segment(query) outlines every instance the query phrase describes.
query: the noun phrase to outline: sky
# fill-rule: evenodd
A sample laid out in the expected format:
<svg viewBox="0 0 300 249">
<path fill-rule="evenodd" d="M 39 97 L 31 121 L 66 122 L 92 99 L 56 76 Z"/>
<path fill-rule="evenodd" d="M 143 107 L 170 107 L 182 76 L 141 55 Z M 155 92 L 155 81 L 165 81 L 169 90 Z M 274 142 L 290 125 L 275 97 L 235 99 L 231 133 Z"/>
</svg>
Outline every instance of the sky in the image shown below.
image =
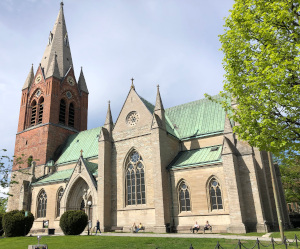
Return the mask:
<svg viewBox="0 0 300 249">
<path fill-rule="evenodd" d="M 140 96 L 155 104 L 156 86 L 160 84 L 160 91 L 164 107 L 167 108 L 203 98 L 205 93 L 216 95 L 222 90 L 224 75 L 222 64 L 223 55 L 220 49 L 221 45 L 218 36 L 223 33 L 224 18 L 229 15 L 229 10 L 233 7 L 234 0 L 217 0 L 213 1 L 199 0 L 89 0 L 82 1 L 76 0 L 64 0 L 64 11 L 75 73 L 77 80 L 82 66 L 89 93 L 88 129 L 95 128 L 104 124 L 108 101 L 111 101 L 112 117 L 116 120 L 129 91 L 132 77 L 134 78 L 135 89 Z M 13 155 L 18 122 L 22 87 L 33 63 L 35 73 L 41 60 L 47 44 L 49 33 L 52 29 L 60 8 L 60 0 L 0 0 L 0 7 L 0 149 L 6 148 L 9 155 Z"/>
</svg>

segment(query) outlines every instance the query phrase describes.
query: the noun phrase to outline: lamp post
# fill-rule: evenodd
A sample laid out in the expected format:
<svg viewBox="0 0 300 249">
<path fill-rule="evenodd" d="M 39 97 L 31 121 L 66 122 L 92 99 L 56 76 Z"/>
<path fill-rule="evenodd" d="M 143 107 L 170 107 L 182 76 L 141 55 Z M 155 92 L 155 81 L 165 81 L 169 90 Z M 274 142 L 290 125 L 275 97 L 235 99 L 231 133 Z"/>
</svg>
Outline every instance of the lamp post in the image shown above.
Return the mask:
<svg viewBox="0 0 300 249">
<path fill-rule="evenodd" d="M 90 210 L 92 203 L 91 201 L 88 201 L 87 205 L 88 203 L 88 235 L 90 235 L 90 223 L 91 225 L 90 216 Z"/>
</svg>

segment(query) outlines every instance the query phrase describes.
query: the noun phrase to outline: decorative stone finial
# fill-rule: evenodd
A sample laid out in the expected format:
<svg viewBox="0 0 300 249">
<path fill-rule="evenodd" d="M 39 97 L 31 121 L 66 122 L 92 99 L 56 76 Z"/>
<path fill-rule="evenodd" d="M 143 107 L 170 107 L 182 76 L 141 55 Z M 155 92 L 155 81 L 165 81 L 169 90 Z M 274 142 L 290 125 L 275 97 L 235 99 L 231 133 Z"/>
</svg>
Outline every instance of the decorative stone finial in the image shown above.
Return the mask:
<svg viewBox="0 0 300 249">
<path fill-rule="evenodd" d="M 134 80 L 132 77 L 131 82 L 132 80 L 131 89 L 135 89 L 133 82 Z"/>
<path fill-rule="evenodd" d="M 62 0 L 60 4 L 61 5 L 61 9 L 62 8 L 64 4 Z"/>
<path fill-rule="evenodd" d="M 82 157 L 83 150 L 81 149 L 80 151 L 81 155 L 80 156 Z"/>
</svg>

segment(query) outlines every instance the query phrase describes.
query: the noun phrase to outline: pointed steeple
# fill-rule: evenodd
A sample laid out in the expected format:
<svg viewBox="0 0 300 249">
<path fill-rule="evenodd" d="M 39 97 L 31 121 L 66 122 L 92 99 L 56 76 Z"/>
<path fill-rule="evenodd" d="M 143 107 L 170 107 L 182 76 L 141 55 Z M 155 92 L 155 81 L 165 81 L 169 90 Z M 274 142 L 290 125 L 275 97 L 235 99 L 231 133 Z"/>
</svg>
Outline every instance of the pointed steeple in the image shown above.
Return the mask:
<svg viewBox="0 0 300 249">
<path fill-rule="evenodd" d="M 49 66 L 48 70 L 46 74 L 46 78 L 53 76 L 57 78 L 60 78 L 60 75 L 57 61 L 57 57 L 56 53 L 55 53 L 51 62 Z"/>
<path fill-rule="evenodd" d="M 78 82 L 79 89 L 84 92 L 89 93 L 86 83 L 82 68 L 81 66 L 81 70 Z"/>
<path fill-rule="evenodd" d="M 22 90 L 26 89 L 30 87 L 34 79 L 33 64 L 32 65 L 30 71 L 24 84 L 22 88 Z"/>
<path fill-rule="evenodd" d="M 47 74 L 54 56 L 56 51 L 57 54 L 57 62 L 59 73 L 60 78 L 64 77 L 67 72 L 71 66 L 73 67 L 71 52 L 69 44 L 69 40 L 65 21 L 63 9 L 63 2 L 61 2 L 61 6 L 55 23 L 52 31 L 49 35 L 48 43 L 41 61 L 41 65 L 44 70 Z"/>
<path fill-rule="evenodd" d="M 156 102 L 153 115 L 154 120 L 153 121 L 154 126 L 151 127 L 155 128 L 153 127 L 158 126 L 164 129 L 166 129 L 165 112 L 162 102 L 159 89 L 159 85 L 157 85 L 157 91 Z"/>
</svg>

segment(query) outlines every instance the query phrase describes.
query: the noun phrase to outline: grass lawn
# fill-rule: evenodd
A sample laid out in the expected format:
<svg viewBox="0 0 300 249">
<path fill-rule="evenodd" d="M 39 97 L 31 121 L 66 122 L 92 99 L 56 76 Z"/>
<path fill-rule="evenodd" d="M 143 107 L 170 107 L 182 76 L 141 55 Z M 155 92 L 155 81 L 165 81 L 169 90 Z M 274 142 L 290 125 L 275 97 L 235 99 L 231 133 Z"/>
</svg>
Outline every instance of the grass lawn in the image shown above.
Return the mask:
<svg viewBox="0 0 300 249">
<path fill-rule="evenodd" d="M 284 235 L 285 235 L 287 239 L 292 240 L 290 239 L 294 239 L 295 235 L 295 233 L 300 241 L 300 229 L 289 229 L 291 230 L 284 231 Z M 271 235 L 271 237 L 278 238 L 280 238 L 280 232 L 273 232 Z M 300 246 L 300 243 L 299 244 Z"/>
<path fill-rule="evenodd" d="M 107 248 L 105 249 L 116 248 L 141 249 L 154 248 L 152 249 L 158 248 L 162 249 L 166 248 L 175 249 L 189 249 L 191 243 L 195 249 L 214 249 L 218 241 L 223 248 L 227 249 L 236 248 L 237 240 L 216 239 L 202 238 L 161 238 L 129 237 L 98 236 L 45 236 L 40 240 L 41 244 L 48 244 L 49 249 L 80 249 L 84 248 L 91 249 Z M 18 237 L 14 238 L 0 238 L 0 249 L 27 249 L 29 244 L 37 244 L 37 237 Z M 254 247 L 255 241 L 242 241 L 244 246 L 249 248 Z M 284 248 L 283 246 L 276 246 L 275 249 Z M 293 249 L 297 247 L 290 246 L 289 249 Z M 263 242 L 264 245 L 267 245 L 267 242 Z"/>
</svg>

